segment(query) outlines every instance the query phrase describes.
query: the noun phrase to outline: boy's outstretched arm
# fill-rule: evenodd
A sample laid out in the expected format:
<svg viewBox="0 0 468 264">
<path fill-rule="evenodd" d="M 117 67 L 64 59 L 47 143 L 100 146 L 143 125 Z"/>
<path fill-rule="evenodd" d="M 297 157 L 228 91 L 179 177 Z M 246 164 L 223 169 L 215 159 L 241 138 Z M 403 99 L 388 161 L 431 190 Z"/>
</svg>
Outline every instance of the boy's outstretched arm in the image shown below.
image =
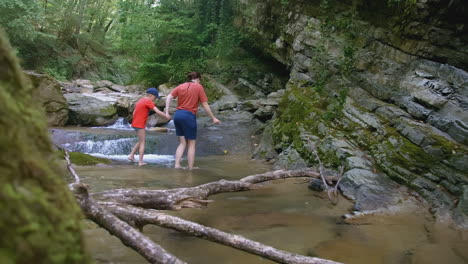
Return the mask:
<svg viewBox="0 0 468 264">
<path fill-rule="evenodd" d="M 163 112 L 158 109 L 156 105 L 153 109 L 155 112 L 157 114 L 169 120 L 170 119 L 170 115 Z"/>
</svg>

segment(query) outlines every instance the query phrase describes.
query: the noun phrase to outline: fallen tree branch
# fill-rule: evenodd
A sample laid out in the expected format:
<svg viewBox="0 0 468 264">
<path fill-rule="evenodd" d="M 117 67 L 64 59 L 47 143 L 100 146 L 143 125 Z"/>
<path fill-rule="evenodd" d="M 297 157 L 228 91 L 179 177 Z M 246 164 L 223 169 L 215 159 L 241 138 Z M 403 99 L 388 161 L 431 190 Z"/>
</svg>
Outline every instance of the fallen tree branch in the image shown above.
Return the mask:
<svg viewBox="0 0 468 264">
<path fill-rule="evenodd" d="M 159 263 L 164 264 L 168 263 L 175 264 L 181 264 L 185 263 L 166 251 L 166 250 L 155 243 L 150 239 L 128 224 L 109 212 L 101 206 L 93 199 L 89 195 L 87 186 L 81 183 L 78 175 L 72 167 L 69 157 L 68 151 L 64 149 L 67 163 L 67 167 L 70 173 L 74 176 L 75 182 L 69 185 L 70 190 L 74 193 L 76 199 L 81 209 L 85 216 L 120 239 L 123 244 L 133 249 L 146 259 L 151 263 Z"/>
<path fill-rule="evenodd" d="M 128 246 L 136 251 L 151 263 L 162 263 L 160 264 L 172 263 L 176 264 L 185 263 L 177 258 L 155 243 L 150 239 L 131 226 L 103 208 L 88 195 L 87 187 L 82 184 L 73 184 L 73 191 L 78 202 L 85 216 L 120 239 L 124 245 Z"/>
<path fill-rule="evenodd" d="M 341 181 L 344 170 L 344 167 L 341 167 L 340 175 L 339 176 L 338 180 L 333 189 L 329 187 L 329 186 L 325 178 L 323 171 L 323 164 L 317 152 L 318 151 L 313 151 L 319 163 L 319 173 L 326 190 L 329 199 L 335 206 L 338 202 L 338 192 L 337 194 L 339 182 Z"/>
<path fill-rule="evenodd" d="M 180 188 L 169 190 L 146 190 L 124 189 L 109 191 L 93 195 L 107 200 L 102 201 L 96 201 L 90 196 L 86 185 L 80 183 L 80 179 L 72 167 L 68 157 L 67 161 L 69 170 L 75 178 L 75 183 L 69 184 L 82 210 L 87 217 L 120 239 L 122 243 L 135 250 L 151 263 L 171 263 L 178 264 L 183 262 L 169 253 L 137 230 L 133 226 L 140 228 L 147 224 L 152 224 L 172 229 L 251 253 L 280 263 L 307 264 L 338 264 L 338 262 L 313 257 L 309 257 L 282 251 L 238 235 L 231 234 L 176 217 L 161 213 L 155 210 L 138 208 L 129 204 L 137 204 L 144 206 L 160 206 L 174 210 L 184 207 L 190 207 L 206 205 L 209 201 L 203 199 L 213 194 L 225 192 L 249 190 L 256 184 L 265 181 L 295 177 L 318 177 L 317 172 L 309 170 L 291 171 L 277 171 L 249 176 L 237 181 L 230 181 L 222 180 L 190 188 Z M 123 201 L 128 204 L 117 204 L 115 201 Z"/>
<path fill-rule="evenodd" d="M 321 175 L 313 170 L 293 170 L 289 171 L 280 170 L 276 171 L 253 175 L 245 177 L 237 181 L 230 181 L 222 180 L 201 185 L 189 188 L 180 188 L 164 190 L 119 189 L 111 190 L 92 194 L 92 196 L 101 201 L 107 201 L 113 203 L 127 204 L 141 207 L 162 210 L 179 210 L 182 208 L 199 207 L 204 206 L 211 201 L 206 200 L 208 196 L 220 193 L 229 192 L 245 191 L 255 188 L 255 184 L 267 181 L 297 177 L 312 177 L 317 178 Z M 335 177 L 329 177 L 330 181 Z"/>
<path fill-rule="evenodd" d="M 63 149 L 65 155 L 64 156 L 67 163 L 67 167 L 72 176 L 74 177 L 75 183 L 80 183 L 80 179 L 76 172 L 73 168 L 70 159 L 69 152 L 65 149 Z"/>
<path fill-rule="evenodd" d="M 246 238 L 242 236 L 231 234 L 212 228 L 208 227 L 154 210 L 149 209 L 147 210 L 128 205 L 108 204 L 107 209 L 115 215 L 126 221 L 137 222 L 141 225 L 152 224 L 171 229 L 187 234 L 228 246 L 281 263 L 302 264 L 337 264 L 337 262 L 314 257 L 309 257 L 280 250 Z"/>
</svg>

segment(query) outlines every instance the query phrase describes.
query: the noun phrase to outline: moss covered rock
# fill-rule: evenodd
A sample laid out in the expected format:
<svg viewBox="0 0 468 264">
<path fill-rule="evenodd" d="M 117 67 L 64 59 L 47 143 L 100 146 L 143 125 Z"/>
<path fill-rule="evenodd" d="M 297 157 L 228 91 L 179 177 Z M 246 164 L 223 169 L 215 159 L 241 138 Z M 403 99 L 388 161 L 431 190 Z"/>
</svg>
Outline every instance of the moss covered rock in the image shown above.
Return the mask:
<svg viewBox="0 0 468 264">
<path fill-rule="evenodd" d="M 3 211 L 0 215 L 0 263 L 90 263 L 89 257 L 84 253 L 84 243 L 80 223 L 82 216 L 74 198 L 68 189 L 64 179 L 65 172 L 59 171 L 48 134 L 45 114 L 36 100 L 32 96 L 32 85 L 22 72 L 16 59 L 12 54 L 11 48 L 2 31 L 0 33 L 0 130 L 4 133 L 0 138 L 0 169 L 1 173 L 0 182 L 0 207 Z"/>
</svg>

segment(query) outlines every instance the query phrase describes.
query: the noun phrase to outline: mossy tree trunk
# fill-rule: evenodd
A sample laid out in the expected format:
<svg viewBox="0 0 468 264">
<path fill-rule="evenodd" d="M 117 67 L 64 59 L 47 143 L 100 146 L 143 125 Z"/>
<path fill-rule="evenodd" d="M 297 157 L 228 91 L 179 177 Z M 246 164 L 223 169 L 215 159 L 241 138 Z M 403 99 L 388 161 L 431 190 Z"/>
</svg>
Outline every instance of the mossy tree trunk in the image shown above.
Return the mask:
<svg viewBox="0 0 468 264">
<path fill-rule="evenodd" d="M 3 31 L 0 30 L 0 185 L 0 207 L 2 211 L 0 215 L 0 263 L 87 263 L 91 261 L 84 251 L 84 246 L 80 223 L 82 216 L 74 198 L 69 191 L 63 177 L 64 173 L 58 170 L 46 127 L 46 118 L 42 110 L 32 97 L 32 87 L 23 74 Z"/>
</svg>

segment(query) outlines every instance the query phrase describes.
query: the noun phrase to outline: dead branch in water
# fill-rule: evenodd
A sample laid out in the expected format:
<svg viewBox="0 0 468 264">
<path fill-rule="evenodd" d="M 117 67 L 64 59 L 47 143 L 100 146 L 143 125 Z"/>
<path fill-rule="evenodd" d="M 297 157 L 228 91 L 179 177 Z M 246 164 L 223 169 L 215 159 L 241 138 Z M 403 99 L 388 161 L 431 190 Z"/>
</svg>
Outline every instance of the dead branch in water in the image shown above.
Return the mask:
<svg viewBox="0 0 468 264">
<path fill-rule="evenodd" d="M 145 225 L 152 224 L 171 229 L 187 234 L 208 240 L 234 248 L 272 260 L 279 263 L 316 264 L 337 264 L 338 262 L 286 252 L 248 239 L 242 236 L 231 234 L 176 217 L 161 213 L 155 210 L 142 208 L 160 208 L 172 210 L 178 210 L 185 207 L 194 207 L 205 206 L 209 201 L 205 199 L 211 195 L 224 192 L 251 190 L 256 184 L 267 181 L 295 177 L 313 177 L 318 178 L 319 174 L 311 170 L 283 171 L 276 171 L 249 176 L 237 181 L 230 181 L 222 180 L 190 188 L 181 188 L 166 190 L 149 190 L 127 189 L 114 190 L 93 194 L 99 200 L 95 200 L 88 193 L 87 186 L 80 183 L 80 179 L 67 159 L 68 169 L 75 179 L 75 183 L 69 184 L 85 216 L 119 238 L 123 243 L 136 251 L 151 263 L 184 263 L 138 231 L 135 227 L 141 228 Z"/>
<path fill-rule="evenodd" d="M 322 259 L 314 257 L 309 257 L 291 253 L 274 248 L 246 238 L 242 236 L 221 231 L 217 229 L 208 227 L 189 221 L 174 216 L 168 215 L 152 209 L 147 210 L 128 205 L 108 204 L 107 209 L 120 218 L 125 219 L 125 221 L 132 221 L 137 222 L 141 225 L 152 224 L 171 229 L 187 234 L 214 242 L 234 248 L 263 257 L 279 263 L 286 263 L 297 264 L 301 263 L 320 264 L 336 264 L 337 262 Z"/>
<path fill-rule="evenodd" d="M 207 196 L 225 192 L 233 192 L 250 190 L 254 188 L 258 188 L 256 184 L 267 181 L 297 177 L 308 177 L 317 178 L 321 175 L 313 170 L 293 170 L 289 171 L 279 170 L 276 171 L 253 175 L 245 177 L 237 181 L 233 181 L 221 180 L 189 188 L 181 188 L 162 190 L 123 189 L 116 189 L 92 194 L 93 197 L 101 201 L 105 201 L 113 203 L 127 204 L 141 207 L 162 210 L 179 210 L 182 208 L 199 207 L 206 206 L 209 201 Z M 328 177 L 328 181 L 336 180 L 336 177 Z"/>
<path fill-rule="evenodd" d="M 313 151 L 319 163 L 319 170 L 320 176 L 325 187 L 329 200 L 335 205 L 337 204 L 339 200 L 338 189 L 339 184 L 342 178 L 342 176 L 344 172 L 344 166 L 340 166 L 340 173 L 338 177 L 338 179 L 333 189 L 329 186 L 323 172 L 323 164 L 317 152 L 315 150 Z"/>
</svg>

